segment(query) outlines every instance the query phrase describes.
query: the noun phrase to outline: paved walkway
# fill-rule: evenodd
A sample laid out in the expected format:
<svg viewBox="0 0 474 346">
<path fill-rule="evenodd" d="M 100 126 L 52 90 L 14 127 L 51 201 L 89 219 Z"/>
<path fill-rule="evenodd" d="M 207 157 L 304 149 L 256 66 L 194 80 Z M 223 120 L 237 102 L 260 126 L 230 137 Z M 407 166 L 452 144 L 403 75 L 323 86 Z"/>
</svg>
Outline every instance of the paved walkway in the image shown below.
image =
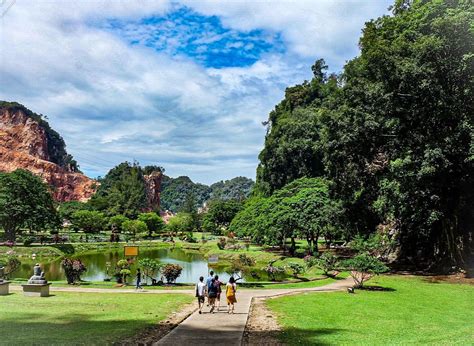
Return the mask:
<svg viewBox="0 0 474 346">
<path fill-rule="evenodd" d="M 235 315 L 230 315 L 226 313 L 225 297 L 221 301 L 222 305 L 220 311 L 213 314 L 209 313 L 209 308 L 204 307 L 202 316 L 196 311 L 162 339 L 157 342 L 156 345 L 218 345 L 220 344 L 241 346 L 243 335 L 247 320 L 252 298 L 257 297 L 268 297 L 303 292 L 324 292 L 344 290 L 353 286 L 353 280 L 349 278 L 328 285 L 314 288 L 298 289 L 277 289 L 255 290 L 239 290 L 237 293 L 237 302 L 235 306 Z"/>
</svg>

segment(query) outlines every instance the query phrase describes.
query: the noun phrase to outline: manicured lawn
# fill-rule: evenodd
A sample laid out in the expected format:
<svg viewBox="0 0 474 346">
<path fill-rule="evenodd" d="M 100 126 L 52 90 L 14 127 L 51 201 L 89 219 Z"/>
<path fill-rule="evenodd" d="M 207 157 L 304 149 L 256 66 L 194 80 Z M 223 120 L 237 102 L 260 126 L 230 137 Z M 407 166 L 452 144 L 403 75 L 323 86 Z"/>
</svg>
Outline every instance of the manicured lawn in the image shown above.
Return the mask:
<svg viewBox="0 0 474 346">
<path fill-rule="evenodd" d="M 173 311 L 177 311 L 184 305 L 193 299 L 190 295 L 176 294 L 125 294 L 69 293 L 55 292 L 53 296 L 45 298 L 25 297 L 17 292 L 0 298 L 0 344 L 10 345 L 31 344 L 49 345 L 54 344 L 109 344 L 119 340 L 124 337 L 132 335 L 141 329 L 152 325 L 164 319 Z"/>
<path fill-rule="evenodd" d="M 284 329 L 281 335 L 282 340 L 290 345 L 325 344 L 367 344 L 376 345 L 413 343 L 418 344 L 474 344 L 474 286 L 467 285 L 424 282 L 422 278 L 391 276 L 384 276 L 372 280 L 367 284 L 385 287 L 387 291 L 365 291 L 357 290 L 355 295 L 343 292 L 329 293 L 307 293 L 295 296 L 289 296 L 266 301 L 268 305 L 277 315 L 278 320 Z"/>
</svg>

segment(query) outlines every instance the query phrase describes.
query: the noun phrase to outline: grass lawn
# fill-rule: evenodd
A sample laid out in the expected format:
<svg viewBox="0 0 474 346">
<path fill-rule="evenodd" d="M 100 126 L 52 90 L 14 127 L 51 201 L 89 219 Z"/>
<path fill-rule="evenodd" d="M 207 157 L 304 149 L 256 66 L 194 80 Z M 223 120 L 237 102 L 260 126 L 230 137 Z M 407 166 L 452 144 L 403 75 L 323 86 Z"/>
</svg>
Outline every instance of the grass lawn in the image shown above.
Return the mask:
<svg viewBox="0 0 474 346">
<path fill-rule="evenodd" d="M 0 297 L 0 318 L 1 344 L 9 345 L 30 344 L 109 344 L 131 335 L 166 318 L 172 311 L 177 311 L 185 304 L 191 302 L 193 298 L 189 295 L 177 294 L 119 294 L 73 293 L 56 292 L 53 296 L 46 298 L 26 297 L 17 293 L 6 296 Z"/>
<path fill-rule="evenodd" d="M 383 276 L 369 281 L 368 285 L 384 287 L 386 291 L 357 290 L 355 295 L 343 292 L 329 293 L 307 293 L 295 296 L 289 296 L 266 301 L 269 308 L 275 312 L 284 330 L 281 334 L 281 340 L 291 345 L 322 344 L 405 344 L 409 343 L 422 344 L 474 344 L 474 286 L 457 284 L 437 283 L 427 283 L 421 278 L 393 276 Z"/>
</svg>

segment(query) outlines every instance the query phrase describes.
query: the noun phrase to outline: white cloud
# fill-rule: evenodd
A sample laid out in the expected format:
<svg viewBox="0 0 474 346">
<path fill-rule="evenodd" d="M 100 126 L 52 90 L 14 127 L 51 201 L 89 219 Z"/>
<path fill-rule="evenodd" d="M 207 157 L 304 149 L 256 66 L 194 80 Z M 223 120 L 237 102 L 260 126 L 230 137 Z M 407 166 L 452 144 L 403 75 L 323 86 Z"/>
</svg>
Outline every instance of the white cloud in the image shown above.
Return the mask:
<svg viewBox="0 0 474 346">
<path fill-rule="evenodd" d="M 195 180 L 207 183 L 240 175 L 254 177 L 258 154 L 263 144 L 265 130 L 261 123 L 283 95 L 285 87 L 310 77 L 310 64 L 316 57 L 326 57 L 340 68 L 343 61 L 353 56 L 356 48 L 341 52 L 341 47 L 355 47 L 363 22 L 384 12 L 385 4 L 358 1 L 288 2 L 229 2 L 193 1 L 186 4 L 204 15 L 216 15 L 233 30 L 263 29 L 281 34 L 287 46 L 286 54 L 272 53 L 262 55 L 256 63 L 246 67 L 205 68 L 191 58 L 171 55 L 167 52 L 130 44 L 117 35 L 101 26 L 106 19 L 121 18 L 128 20 L 163 14 L 177 6 L 164 1 L 85 1 L 81 2 L 27 1 L 18 0 L 1 18 L 0 45 L 0 99 L 18 101 L 37 113 L 48 115 L 51 125 L 63 135 L 70 151 L 78 160 L 84 170 L 92 175 L 103 174 L 120 161 L 136 159 L 145 164 L 162 164 L 170 175 L 188 175 Z M 146 39 L 151 32 L 134 25 L 134 37 Z M 209 34 L 199 40 L 203 44 L 215 41 L 220 37 Z M 239 48 L 253 43 L 238 41 L 232 47 Z M 177 38 L 167 41 L 168 45 L 179 45 L 181 41 Z"/>
</svg>

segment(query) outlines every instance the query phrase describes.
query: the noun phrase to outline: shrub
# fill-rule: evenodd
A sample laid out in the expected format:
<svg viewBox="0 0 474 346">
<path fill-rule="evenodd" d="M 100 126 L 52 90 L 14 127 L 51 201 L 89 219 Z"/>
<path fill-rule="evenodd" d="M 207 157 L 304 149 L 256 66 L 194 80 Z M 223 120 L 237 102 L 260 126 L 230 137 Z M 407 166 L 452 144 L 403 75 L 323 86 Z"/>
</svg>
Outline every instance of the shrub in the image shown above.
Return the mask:
<svg viewBox="0 0 474 346">
<path fill-rule="evenodd" d="M 292 263 L 288 263 L 288 264 L 286 267 L 292 272 L 293 276 L 293 277 L 297 278 L 299 274 L 300 274 L 304 273 L 305 269 L 303 265 L 299 264 L 300 263 L 290 262 Z"/>
<path fill-rule="evenodd" d="M 18 270 L 20 268 L 21 264 L 20 260 L 17 259 L 13 254 L 9 254 L 9 256 L 5 265 L 4 266 L 4 275 L 6 278 L 10 278 L 11 274 Z"/>
<path fill-rule="evenodd" d="M 117 279 L 117 283 L 126 283 L 127 276 L 131 274 L 130 268 L 130 264 L 127 260 L 123 259 L 117 262 L 114 275 Z"/>
<path fill-rule="evenodd" d="M 24 237 L 22 240 L 24 246 L 29 246 L 33 243 L 34 239 L 33 237 Z"/>
<path fill-rule="evenodd" d="M 238 261 L 244 266 L 254 266 L 256 263 L 256 261 L 251 257 L 245 254 L 240 254 L 238 258 Z"/>
<path fill-rule="evenodd" d="M 266 267 L 262 268 L 268 275 L 270 279 L 270 280 L 275 281 L 276 279 L 276 275 L 283 273 L 284 273 L 284 268 L 275 266 L 273 266 L 273 263 L 269 263 Z"/>
<path fill-rule="evenodd" d="M 168 263 L 162 267 L 161 272 L 166 279 L 168 283 L 174 283 L 176 280 L 181 274 L 183 268 L 180 266 L 181 265 Z"/>
<path fill-rule="evenodd" d="M 217 245 L 220 250 L 224 250 L 226 246 L 227 243 L 226 238 L 222 237 L 223 238 L 220 238 L 218 243 L 217 244 Z"/>
<path fill-rule="evenodd" d="M 343 267 L 351 272 L 351 276 L 354 280 L 355 284 L 355 287 L 359 288 L 363 287 L 363 283 L 368 280 L 372 277 L 388 271 L 389 269 L 384 263 L 375 257 L 367 253 L 363 253 L 358 255 L 351 259 L 345 260 L 342 264 Z"/>
<path fill-rule="evenodd" d="M 156 276 L 156 275 L 162 266 L 159 262 L 153 259 L 149 258 L 143 258 L 138 261 L 138 265 L 142 268 L 144 276 L 153 280 L 154 276 Z"/>
<path fill-rule="evenodd" d="M 338 269 L 338 260 L 336 256 L 330 252 L 324 252 L 322 255 L 314 260 L 314 265 L 322 270 L 325 275 L 327 275 L 331 272 Z"/>
<path fill-rule="evenodd" d="M 82 262 L 78 259 L 72 259 L 66 258 L 62 260 L 61 264 L 65 272 L 68 284 L 73 284 L 81 280 L 80 278 L 81 274 L 85 272 L 86 268 Z"/>
</svg>

